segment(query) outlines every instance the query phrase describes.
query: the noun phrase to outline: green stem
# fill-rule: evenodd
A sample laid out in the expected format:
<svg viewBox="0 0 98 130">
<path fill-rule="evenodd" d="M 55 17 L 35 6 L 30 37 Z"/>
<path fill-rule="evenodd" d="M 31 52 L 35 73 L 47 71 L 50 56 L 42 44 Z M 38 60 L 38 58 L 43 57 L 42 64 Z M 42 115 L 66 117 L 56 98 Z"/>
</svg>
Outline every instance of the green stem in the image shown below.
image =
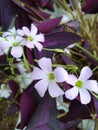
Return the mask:
<svg viewBox="0 0 98 130">
<path fill-rule="evenodd" d="M 92 71 L 94 72 L 95 71 L 98 69 L 98 66 L 96 66 Z"/>
<path fill-rule="evenodd" d="M 76 48 L 77 47 L 85 52 L 90 56 L 97 61 L 98 61 L 98 58 L 96 57 L 91 53 L 80 45 L 78 44 L 76 44 Z"/>
<path fill-rule="evenodd" d="M 43 50 L 50 51 L 58 52 L 61 53 L 65 53 L 63 49 L 56 48 L 54 49 L 47 48 L 43 48 Z"/>
<path fill-rule="evenodd" d="M 30 72 L 30 67 L 28 62 L 25 56 L 24 49 L 23 47 L 23 58 L 25 66 L 28 72 Z"/>
</svg>

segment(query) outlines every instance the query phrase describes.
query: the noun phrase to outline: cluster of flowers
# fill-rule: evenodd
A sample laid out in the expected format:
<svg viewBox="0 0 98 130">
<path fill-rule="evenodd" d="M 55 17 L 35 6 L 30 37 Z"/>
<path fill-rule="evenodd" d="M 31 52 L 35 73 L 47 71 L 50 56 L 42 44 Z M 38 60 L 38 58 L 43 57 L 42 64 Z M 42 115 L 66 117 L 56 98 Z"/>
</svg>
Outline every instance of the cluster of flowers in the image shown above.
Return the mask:
<svg viewBox="0 0 98 130">
<path fill-rule="evenodd" d="M 32 23 L 31 26 L 31 30 L 30 30 L 26 27 L 22 27 L 22 29 L 17 29 L 16 31 L 15 27 L 14 27 L 7 32 L 4 32 L 2 36 L 1 38 L 0 36 L 0 55 L 1 55 L 5 53 L 9 50 L 10 47 L 11 49 L 11 55 L 15 58 L 20 58 L 23 54 L 23 46 L 25 46 L 31 49 L 35 47 L 40 51 L 41 51 L 43 47 L 42 44 L 38 43 L 40 42 L 44 42 L 44 35 L 42 34 L 37 34 L 37 30 L 38 31 L 36 27 L 36 25 L 35 27 Z"/>
<path fill-rule="evenodd" d="M 34 88 L 35 87 L 41 97 L 43 97 L 48 88 L 49 95 L 54 98 L 55 97 L 61 96 L 65 95 L 65 96 L 67 99 L 72 100 L 78 97 L 79 93 L 80 95 L 80 100 L 82 104 L 88 104 L 91 100 L 91 93 L 94 94 L 92 93 L 98 94 L 98 88 L 97 81 L 95 80 L 89 80 L 93 73 L 91 69 L 87 66 L 83 67 L 78 78 L 73 74 L 68 74 L 67 69 L 66 71 L 63 67 L 59 66 L 54 69 L 53 68 L 52 60 L 49 58 L 44 57 L 40 59 L 37 62 L 40 68 L 34 66 L 33 69 L 32 75 L 31 77 L 32 81 L 36 80 L 40 80 L 35 84 Z M 13 28 L 11 29 L 7 32 L 5 32 L 3 33 L 1 38 L 0 39 L 0 55 L 3 55 L 4 53 L 8 53 L 10 52 L 13 57 L 17 59 L 18 58 L 22 57 L 23 53 L 23 47 L 25 46 L 32 50 L 32 48 L 36 47 L 40 52 L 43 48 L 43 45 L 40 43 L 44 42 L 45 38 L 43 34 L 38 34 L 38 31 L 35 25 L 31 24 L 31 30 L 30 30 L 26 27 L 22 27 L 22 29 L 15 30 L 17 29 Z M 0 90 L 0 97 L 3 97 L 8 98 L 11 92 L 11 91 L 7 85 L 7 87 L 3 84 L 2 83 Z M 63 88 L 61 87 L 61 83 L 62 83 L 65 82 L 70 85 L 72 86 L 74 86 L 69 89 Z"/>
</svg>

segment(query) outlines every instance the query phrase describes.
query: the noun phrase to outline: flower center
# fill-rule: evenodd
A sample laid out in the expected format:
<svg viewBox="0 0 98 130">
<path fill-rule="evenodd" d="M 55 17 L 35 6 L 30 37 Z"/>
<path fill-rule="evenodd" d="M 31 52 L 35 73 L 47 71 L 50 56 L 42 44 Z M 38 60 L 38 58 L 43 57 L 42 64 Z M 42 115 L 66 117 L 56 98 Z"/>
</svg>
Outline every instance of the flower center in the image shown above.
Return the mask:
<svg viewBox="0 0 98 130">
<path fill-rule="evenodd" d="M 75 85 L 76 86 L 79 88 L 81 88 L 83 86 L 83 82 L 80 80 L 78 80 Z"/>
<path fill-rule="evenodd" d="M 30 41 L 33 41 L 32 35 L 31 37 L 30 35 L 27 39 Z"/>
<path fill-rule="evenodd" d="M 54 80 L 55 79 L 55 75 L 53 73 L 49 73 L 49 80 Z"/>
<path fill-rule="evenodd" d="M 19 46 L 19 43 L 18 42 L 14 42 L 13 45 L 15 47 Z"/>
</svg>

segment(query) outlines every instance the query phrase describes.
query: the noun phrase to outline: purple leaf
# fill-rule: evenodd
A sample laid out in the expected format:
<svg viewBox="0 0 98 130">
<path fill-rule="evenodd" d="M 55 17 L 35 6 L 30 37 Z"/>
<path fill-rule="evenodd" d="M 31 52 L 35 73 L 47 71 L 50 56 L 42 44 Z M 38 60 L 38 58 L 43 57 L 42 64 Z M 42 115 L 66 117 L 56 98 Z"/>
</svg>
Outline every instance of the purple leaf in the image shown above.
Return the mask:
<svg viewBox="0 0 98 130">
<path fill-rule="evenodd" d="M 27 127 L 26 130 L 64 130 L 69 128 L 77 124 L 78 123 L 80 122 L 75 121 L 68 123 L 65 124 L 60 122 L 59 121 L 57 118 L 58 111 L 56 109 L 56 104 L 55 99 L 50 97 L 47 95 L 45 95 L 44 99 L 43 97 L 39 105 L 38 104 L 38 108 L 37 108 L 35 113 L 32 118 Z"/>
<path fill-rule="evenodd" d="M 20 104 L 21 118 L 20 129 L 24 128 L 24 126 L 26 126 L 29 121 L 30 121 L 31 117 L 34 113 L 36 109 L 38 103 L 34 97 L 32 93 L 26 90 L 25 89 L 22 95 L 20 100 Z"/>
<path fill-rule="evenodd" d="M 73 43 L 77 42 L 81 40 L 81 37 L 73 33 L 69 32 L 59 32 L 55 33 L 47 34 L 45 37 L 45 41 L 46 42 L 42 43 L 44 48 L 49 48 L 53 49 L 56 48 L 63 49 L 69 45 Z M 39 57 L 40 58 L 44 56 L 46 57 L 50 57 L 51 58 L 53 56 L 54 52 L 52 52 L 43 50 L 40 52 L 35 52 L 35 57 L 38 58 Z"/>
<path fill-rule="evenodd" d="M 40 32 L 44 33 L 48 33 L 54 29 L 56 26 L 57 28 L 57 26 L 60 22 L 62 18 L 63 17 L 59 17 L 52 19 L 48 19 L 44 21 L 43 22 L 38 24 L 37 27 L 39 31 Z M 48 26 L 47 27 L 47 25 L 48 25 Z"/>
<path fill-rule="evenodd" d="M 28 4 L 28 2 L 26 1 L 25 2 L 22 2 L 23 4 L 20 4 L 20 2 L 15 0 L 12 0 L 17 6 L 20 7 L 20 9 L 22 9 L 23 11 L 25 11 L 26 15 L 28 15 L 28 18 L 30 14 L 33 18 L 36 18 L 37 20 L 43 20 L 43 19 L 46 19 L 50 17 L 50 14 L 47 13 L 40 10 L 40 9 L 37 8 L 37 6 L 35 6 L 36 3 L 33 2 L 34 5 L 31 4 L 30 3 Z M 30 4 L 30 5 L 29 4 Z M 32 20 L 32 19 L 31 19 Z"/>
<path fill-rule="evenodd" d="M 28 48 L 25 49 L 27 59 L 29 63 L 34 65 L 34 53 L 32 49 L 32 51 Z"/>
<path fill-rule="evenodd" d="M 98 0 L 87 0 L 86 3 L 87 4 L 83 6 L 82 10 L 86 13 L 95 14 L 93 13 L 98 13 Z"/>
<path fill-rule="evenodd" d="M 11 80 L 7 83 L 9 84 L 9 88 L 10 88 L 14 96 L 18 91 L 19 89 L 19 86 L 15 81 Z"/>
<path fill-rule="evenodd" d="M 77 65 L 69 58 L 71 57 L 66 56 L 68 55 L 62 54 L 61 53 L 61 57 L 66 64 L 70 64 Z"/>
<path fill-rule="evenodd" d="M 44 47 L 53 48 L 53 47 L 65 49 L 64 48 L 71 44 L 76 42 L 81 41 L 81 37 L 78 35 L 74 33 L 68 32 L 56 32 L 58 33 L 54 33 L 48 34 L 46 35 L 45 42 L 43 44 Z"/>
<path fill-rule="evenodd" d="M 80 21 L 71 21 L 67 23 L 67 26 L 71 28 L 76 31 L 80 31 L 79 22 Z"/>
<path fill-rule="evenodd" d="M 15 20 L 16 14 L 16 6 L 13 4 L 11 0 L 0 0 L 0 11 L 2 26 L 4 31 L 7 30 L 10 25 L 10 23 L 11 25 L 14 18 Z M 14 23 L 13 24 L 14 26 Z"/>
<path fill-rule="evenodd" d="M 65 123 L 71 121 L 78 119 L 86 119 L 91 118 L 90 115 L 90 111 L 88 107 L 86 106 L 88 105 L 84 105 L 82 104 L 77 100 L 73 100 L 70 104 L 69 111 L 64 117 L 60 118 L 60 121 L 65 122 Z"/>
<path fill-rule="evenodd" d="M 50 0 L 41 0 L 41 3 L 42 7 L 45 7 L 49 1 Z"/>
</svg>

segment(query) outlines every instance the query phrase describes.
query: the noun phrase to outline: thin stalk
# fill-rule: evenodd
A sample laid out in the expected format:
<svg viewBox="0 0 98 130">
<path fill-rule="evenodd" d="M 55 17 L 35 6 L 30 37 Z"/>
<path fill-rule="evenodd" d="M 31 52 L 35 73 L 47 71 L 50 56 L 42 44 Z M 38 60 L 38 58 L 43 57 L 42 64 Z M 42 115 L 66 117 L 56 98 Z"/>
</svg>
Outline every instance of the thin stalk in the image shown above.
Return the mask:
<svg viewBox="0 0 98 130">
<path fill-rule="evenodd" d="M 94 59 L 97 61 L 98 61 L 98 58 L 96 57 L 90 52 L 81 46 L 82 45 L 76 44 L 76 48 L 77 47 L 88 54 L 89 55 Z"/>
<path fill-rule="evenodd" d="M 23 58 L 25 66 L 28 72 L 30 72 L 30 67 L 28 62 L 25 56 L 24 49 L 23 47 Z"/>
</svg>

